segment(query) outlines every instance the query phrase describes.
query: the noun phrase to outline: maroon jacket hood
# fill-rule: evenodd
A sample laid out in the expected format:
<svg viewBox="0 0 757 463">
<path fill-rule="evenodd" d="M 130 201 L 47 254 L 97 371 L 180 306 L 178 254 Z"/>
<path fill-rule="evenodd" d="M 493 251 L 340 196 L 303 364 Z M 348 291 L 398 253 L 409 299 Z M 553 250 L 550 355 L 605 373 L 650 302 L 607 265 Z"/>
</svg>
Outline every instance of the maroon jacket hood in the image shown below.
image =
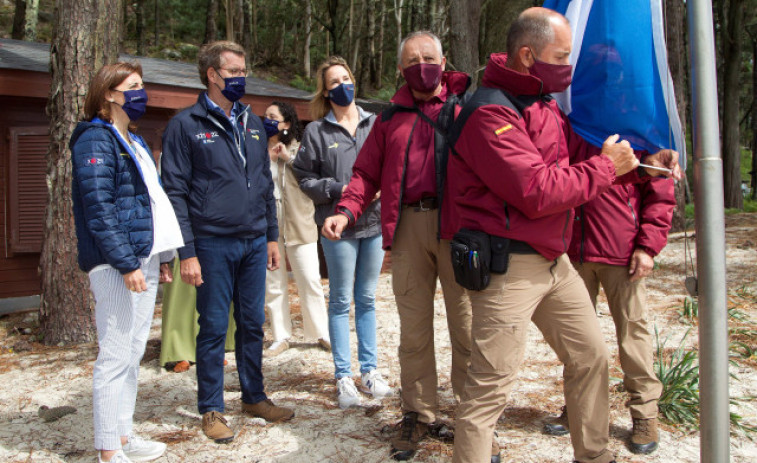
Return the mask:
<svg viewBox="0 0 757 463">
<path fill-rule="evenodd" d="M 541 80 L 534 76 L 518 72 L 506 66 L 508 57 L 506 53 L 492 53 L 490 57 L 482 79 L 482 85 L 488 87 L 501 88 L 516 96 L 525 95 L 541 95 L 542 84 Z"/>
</svg>

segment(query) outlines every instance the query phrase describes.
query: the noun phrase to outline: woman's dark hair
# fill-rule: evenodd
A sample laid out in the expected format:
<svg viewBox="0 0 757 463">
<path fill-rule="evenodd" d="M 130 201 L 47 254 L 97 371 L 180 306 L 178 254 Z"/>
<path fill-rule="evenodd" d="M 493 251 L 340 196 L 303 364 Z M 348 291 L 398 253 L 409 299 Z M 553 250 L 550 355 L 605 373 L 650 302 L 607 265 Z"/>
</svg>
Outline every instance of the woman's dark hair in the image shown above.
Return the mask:
<svg viewBox="0 0 757 463">
<path fill-rule="evenodd" d="M 288 146 L 292 140 L 300 141 L 302 136 L 303 131 L 298 118 L 294 107 L 288 103 L 277 101 L 273 101 L 270 106 L 277 106 L 283 118 L 283 121 L 290 124 L 290 128 L 285 135 L 282 130 L 279 134 L 279 139 L 283 144 Z"/>
<path fill-rule="evenodd" d="M 132 74 L 137 73 L 141 78 L 142 74 L 142 69 L 141 64 L 137 61 L 119 62 L 110 65 L 106 65 L 99 69 L 90 82 L 89 89 L 86 96 L 84 108 L 84 119 L 90 121 L 96 117 L 98 117 L 111 123 L 111 103 L 106 100 L 106 93 L 119 85 Z"/>
</svg>

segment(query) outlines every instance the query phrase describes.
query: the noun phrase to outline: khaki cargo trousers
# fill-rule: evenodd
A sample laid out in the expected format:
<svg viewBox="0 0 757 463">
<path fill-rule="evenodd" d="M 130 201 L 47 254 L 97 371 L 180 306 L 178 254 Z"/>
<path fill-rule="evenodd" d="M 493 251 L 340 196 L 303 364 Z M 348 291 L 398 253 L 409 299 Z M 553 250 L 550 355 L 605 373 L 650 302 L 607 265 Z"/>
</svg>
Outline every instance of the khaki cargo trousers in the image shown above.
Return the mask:
<svg viewBox="0 0 757 463">
<path fill-rule="evenodd" d="M 452 269 L 449 240 L 438 240 L 438 209 L 428 210 L 416 210 L 412 207 L 403 206 L 391 250 L 392 281 L 400 322 L 400 334 L 399 357 L 401 372 L 401 400 L 403 412 L 418 412 L 420 422 L 430 423 L 436 420 L 438 379 L 435 353 L 434 305 L 437 277 L 440 281 L 443 293 L 452 354 L 451 380 L 454 397 L 459 402 L 464 387 L 470 353 L 470 338 L 471 312 L 470 303 L 464 289 L 456 283 Z"/>
<path fill-rule="evenodd" d="M 510 254 L 509 270 L 505 275 L 493 274 L 489 285 L 484 291 L 468 291 L 473 309 L 471 359 L 462 402 L 457 412 L 453 463 L 483 463 L 489 461 L 494 427 L 504 408 L 525 353 L 528 326 L 532 319 L 564 365 L 564 391 L 568 414 L 570 432 L 576 460 L 580 462 L 607 463 L 613 460 L 613 455 L 608 451 L 609 431 L 608 352 L 594 310 L 583 282 L 565 254 L 552 262 L 537 254 Z"/>
<path fill-rule="evenodd" d="M 643 419 L 656 418 L 658 413 L 657 402 L 662 391 L 662 386 L 654 371 L 653 364 L 653 351 L 652 336 L 647 325 L 646 287 L 643 279 L 631 282 L 627 266 L 621 266 L 590 262 L 578 263 L 573 263 L 586 286 L 592 303 L 595 307 L 600 284 L 604 289 L 615 326 L 621 366 L 624 374 L 624 387 L 630 397 L 626 404 L 629 408 L 632 418 Z"/>
</svg>

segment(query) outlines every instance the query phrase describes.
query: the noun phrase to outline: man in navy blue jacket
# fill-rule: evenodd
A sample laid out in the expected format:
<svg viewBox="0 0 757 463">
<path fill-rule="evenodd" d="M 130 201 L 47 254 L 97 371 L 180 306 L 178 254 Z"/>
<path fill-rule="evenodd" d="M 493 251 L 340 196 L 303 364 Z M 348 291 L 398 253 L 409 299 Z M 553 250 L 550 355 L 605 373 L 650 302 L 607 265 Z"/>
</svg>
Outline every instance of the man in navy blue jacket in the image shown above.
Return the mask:
<svg viewBox="0 0 757 463">
<path fill-rule="evenodd" d="M 196 104 L 175 116 L 169 123 L 163 136 L 162 174 L 165 188 L 177 215 L 185 244 L 179 251 L 182 281 L 197 287 L 197 307 L 200 327 L 196 347 L 199 412 L 203 415 L 202 429 L 207 436 L 219 443 L 231 442 L 234 435 L 223 416 L 223 364 L 225 337 L 228 325 L 229 304 L 233 301 L 236 326 L 235 353 L 242 394 L 242 411 L 269 421 L 289 420 L 295 413 L 290 409 L 275 406 L 265 395 L 261 372 L 266 268 L 275 271 L 279 266 L 278 229 L 265 130 L 259 118 L 238 101 L 245 93 L 246 62 L 244 49 L 235 42 L 220 41 L 204 45 L 198 56 L 199 77 L 208 90 L 200 95 Z"/>
</svg>

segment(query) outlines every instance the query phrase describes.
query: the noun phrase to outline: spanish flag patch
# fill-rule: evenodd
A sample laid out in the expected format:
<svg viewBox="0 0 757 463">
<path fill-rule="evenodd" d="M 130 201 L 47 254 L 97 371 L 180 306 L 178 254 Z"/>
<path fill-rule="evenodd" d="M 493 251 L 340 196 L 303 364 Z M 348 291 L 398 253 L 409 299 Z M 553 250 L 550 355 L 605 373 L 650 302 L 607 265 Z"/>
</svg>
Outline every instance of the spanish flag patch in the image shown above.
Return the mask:
<svg viewBox="0 0 757 463">
<path fill-rule="evenodd" d="M 512 124 L 508 124 L 506 125 L 501 127 L 495 130 L 495 134 L 497 135 L 501 135 L 501 134 L 510 130 L 513 128 Z"/>
</svg>

